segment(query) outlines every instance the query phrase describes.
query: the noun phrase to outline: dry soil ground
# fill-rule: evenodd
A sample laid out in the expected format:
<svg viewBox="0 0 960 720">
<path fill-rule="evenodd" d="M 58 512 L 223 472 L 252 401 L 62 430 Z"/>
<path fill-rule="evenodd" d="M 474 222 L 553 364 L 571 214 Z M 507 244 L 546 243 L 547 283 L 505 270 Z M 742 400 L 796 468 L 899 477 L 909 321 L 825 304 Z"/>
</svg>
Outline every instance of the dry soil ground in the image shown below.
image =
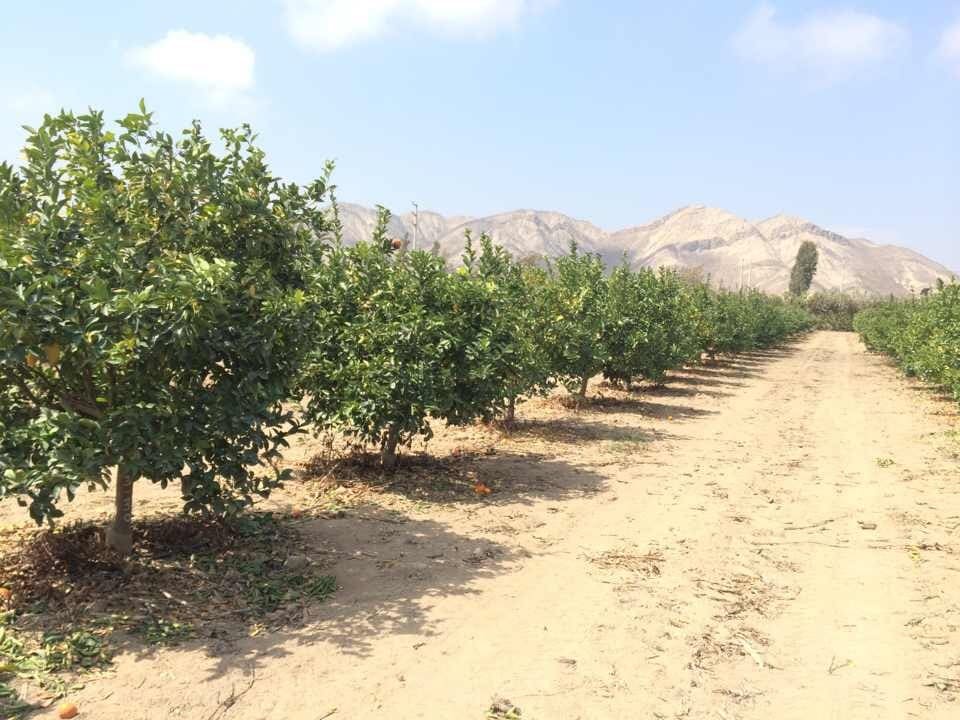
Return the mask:
<svg viewBox="0 0 960 720">
<path fill-rule="evenodd" d="M 510 699 L 528 720 L 627 718 L 857 719 L 960 718 L 960 568 L 956 540 L 960 519 L 960 488 L 954 444 L 955 406 L 902 378 L 881 358 L 867 354 L 853 334 L 817 333 L 786 347 L 673 374 L 668 387 L 631 395 L 600 388 L 601 397 L 579 413 L 542 400 L 528 408 L 517 431 L 509 436 L 472 430 L 443 432 L 430 448 L 443 457 L 432 485 L 428 464 L 411 480 L 389 482 L 373 493 L 346 487 L 333 495 L 349 506 L 342 517 L 326 516 L 302 522 L 311 555 L 338 577 L 336 597 L 310 609 L 302 626 L 225 640 L 199 639 L 168 649 L 124 653 L 109 674 L 90 683 L 73 698 L 86 718 L 297 719 L 482 719 L 494 696 Z M 495 490 L 485 498 L 447 486 L 458 466 Z M 167 502 L 157 493 L 145 492 L 138 513 Z M 84 499 L 78 511 L 97 514 L 104 500 Z M 292 492 L 271 502 L 305 503 Z"/>
</svg>

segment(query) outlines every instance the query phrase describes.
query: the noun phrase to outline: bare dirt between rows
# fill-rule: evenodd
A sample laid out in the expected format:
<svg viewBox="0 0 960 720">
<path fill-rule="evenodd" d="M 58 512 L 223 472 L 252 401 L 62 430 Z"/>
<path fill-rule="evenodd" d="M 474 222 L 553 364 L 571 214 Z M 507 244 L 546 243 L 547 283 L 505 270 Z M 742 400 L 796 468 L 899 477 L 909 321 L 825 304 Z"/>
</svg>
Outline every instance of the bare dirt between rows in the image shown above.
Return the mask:
<svg viewBox="0 0 960 720">
<path fill-rule="evenodd" d="M 72 699 L 89 718 L 307 719 L 334 718 L 483 718 L 494 696 L 508 698 L 530 720 L 621 718 L 871 718 L 954 718 L 960 716 L 960 599 L 956 535 L 960 522 L 954 405 L 903 378 L 881 358 L 868 354 L 853 334 L 819 332 L 791 345 L 677 373 L 666 387 L 632 395 L 610 391 L 579 413 L 542 400 L 525 409 L 518 431 L 508 436 L 475 429 L 442 431 L 429 449 L 446 460 L 432 486 L 429 471 L 364 493 L 341 488 L 346 512 L 302 522 L 308 552 L 339 580 L 334 599 L 308 608 L 302 626 L 233 639 L 197 639 L 173 648 L 126 648 L 110 672 L 89 682 Z M 140 490 L 139 514 L 175 506 L 175 498 L 147 488 Z M 465 483 L 481 480 L 495 490 L 486 499 L 473 496 L 448 479 L 461 461 Z M 106 509 L 107 497 L 87 496 L 69 512 L 94 518 Z M 284 507 L 305 502 L 305 487 L 275 496 L 267 506 Z M 0 519 L 21 522 L 20 509 L 6 506 Z M 295 449 L 304 458 L 312 452 L 309 442 Z"/>
</svg>

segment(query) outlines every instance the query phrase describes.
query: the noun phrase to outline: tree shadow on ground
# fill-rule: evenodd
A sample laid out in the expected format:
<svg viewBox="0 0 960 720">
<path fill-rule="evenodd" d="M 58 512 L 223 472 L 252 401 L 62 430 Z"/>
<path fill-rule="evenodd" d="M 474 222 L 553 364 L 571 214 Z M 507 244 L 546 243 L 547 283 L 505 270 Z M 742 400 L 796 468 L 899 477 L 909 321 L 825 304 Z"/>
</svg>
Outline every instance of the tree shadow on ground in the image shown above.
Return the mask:
<svg viewBox="0 0 960 720">
<path fill-rule="evenodd" d="M 648 429 L 626 426 L 608 425 L 604 423 L 584 421 L 574 418 L 563 418 L 550 420 L 530 419 L 520 419 L 509 429 L 509 438 L 516 439 L 534 438 L 547 442 L 577 445 L 589 441 L 632 442 L 647 442 L 672 438 L 670 434 Z M 611 404 L 598 404 L 594 398 L 585 409 L 611 409 Z M 622 408 L 630 410 L 635 407 L 635 403 L 623 404 Z"/>
<path fill-rule="evenodd" d="M 529 504 L 541 500 L 558 501 L 600 491 L 605 487 L 606 479 L 588 468 L 533 452 L 520 453 L 489 449 L 485 451 L 464 452 L 454 456 L 437 457 L 424 453 L 405 456 L 395 472 L 386 473 L 365 464 L 358 472 L 342 471 L 334 482 L 338 485 L 361 488 L 380 494 L 390 493 L 413 501 L 432 503 L 456 503 L 460 505 Z M 639 432 L 619 432 L 593 438 L 620 440 L 638 439 Z M 523 421 L 517 424 L 516 434 L 536 423 Z M 557 434 L 546 437 L 551 441 L 560 442 L 563 435 Z M 565 438 L 569 442 L 577 442 L 582 435 Z M 640 438 L 646 441 L 655 439 L 653 435 Z M 581 429 L 575 426 L 574 433 Z"/>
<path fill-rule="evenodd" d="M 162 550 L 159 543 L 131 562 L 91 553 L 90 560 L 66 568 L 51 583 L 57 594 L 30 607 L 31 625 L 23 630 L 66 635 L 79 630 L 101 638 L 112 653 L 129 654 L 138 662 L 157 657 L 157 653 L 190 655 L 190 664 L 203 672 L 195 680 L 213 680 L 239 674 L 251 676 L 277 658 L 296 654 L 300 646 L 326 645 L 344 655 L 365 656 L 384 635 L 427 636 L 437 632 L 429 617 L 430 598 L 479 594 L 475 583 L 510 570 L 520 557 L 514 547 L 455 531 L 443 521 L 385 509 L 371 502 L 335 512 L 317 511 L 277 520 L 283 531 L 247 547 L 243 538 L 216 537 L 212 546 L 191 537 L 178 544 L 172 538 Z M 381 490 L 402 494 L 414 500 L 453 501 L 470 506 L 530 504 L 536 500 L 555 502 L 594 494 L 605 488 L 607 478 L 587 468 L 533 454 L 498 454 L 456 460 L 457 474 L 438 478 L 434 466 L 420 465 L 429 472 L 396 473 Z M 171 519 L 140 519 L 138 527 L 154 527 Z M 471 489 L 479 482 L 491 492 L 480 496 Z M 96 542 L 92 533 L 84 532 L 82 543 Z"/>
<path fill-rule="evenodd" d="M 759 350 L 750 351 L 729 356 L 730 360 L 742 363 L 767 364 L 771 361 L 776 361 L 792 357 L 802 351 L 802 347 L 800 343 L 796 342 L 790 342 L 775 347 Z"/>
<path fill-rule="evenodd" d="M 741 365 L 729 360 L 715 360 L 712 364 L 688 368 L 682 372 L 697 379 L 703 377 L 714 379 L 718 378 L 724 381 L 735 381 L 762 378 L 764 374 L 758 371 L 759 367 Z"/>
<path fill-rule="evenodd" d="M 216 655 L 216 665 L 208 670 L 212 678 L 238 667 L 260 667 L 276 659 L 296 652 L 296 647 L 320 644 L 349 656 L 368 656 L 374 643 L 387 635 L 396 636 L 429 637 L 439 632 L 427 616 L 431 598 L 478 595 L 477 582 L 509 571 L 520 556 L 515 549 L 485 539 L 458 534 L 436 520 L 408 516 L 399 518 L 375 505 L 350 509 L 341 519 L 309 521 L 302 530 L 316 557 L 321 557 L 328 571 L 337 578 L 338 592 L 326 603 L 305 608 L 302 621 L 310 624 L 236 642 L 229 653 Z"/>
<path fill-rule="evenodd" d="M 295 647 L 325 644 L 346 655 L 365 656 L 384 635 L 430 636 L 438 631 L 428 617 L 429 598 L 478 595 L 477 582 L 509 571 L 522 556 L 514 549 L 492 540 L 460 534 L 436 519 L 417 516 L 416 512 L 400 513 L 370 502 L 302 521 L 300 532 L 307 556 L 337 580 L 337 591 L 327 602 L 295 608 L 293 627 L 271 632 L 256 638 L 236 640 L 227 645 L 201 643 L 192 647 L 210 654 L 217 662 L 207 670 L 212 679 L 240 667 L 250 671 L 295 651 Z M 406 467 L 387 479 L 380 491 L 400 494 L 414 501 L 454 503 L 478 510 L 485 506 L 528 504 L 542 500 L 553 503 L 594 494 L 606 488 L 607 478 L 590 469 L 534 454 L 499 453 L 434 461 L 410 457 Z M 479 496 L 473 489 L 479 482 L 492 493 Z"/>
<path fill-rule="evenodd" d="M 644 398 L 628 395 L 621 395 L 617 396 L 604 396 L 592 398 L 585 410 L 601 413 L 637 413 L 646 416 L 660 419 L 669 418 L 677 419 L 684 418 L 699 418 L 717 414 L 716 410 L 707 410 L 684 405 L 656 402 L 651 401 Z"/>
<path fill-rule="evenodd" d="M 908 388 L 915 393 L 921 394 L 935 401 L 952 405 L 955 409 L 958 400 L 950 391 L 943 387 L 925 383 L 917 378 L 909 378 Z"/>
<path fill-rule="evenodd" d="M 667 380 L 667 384 L 658 386 L 653 386 L 635 387 L 634 392 L 652 397 L 664 397 L 687 398 L 695 397 L 701 395 L 717 398 L 722 397 L 730 397 L 732 393 L 719 390 L 714 390 L 703 387 L 691 387 L 682 383 L 675 385 L 676 377 L 671 376 Z"/>
<path fill-rule="evenodd" d="M 710 373 L 698 373 L 699 368 L 686 368 L 674 372 L 669 375 L 667 380 L 668 386 L 676 384 L 689 385 L 712 388 L 730 387 L 731 388 L 744 387 L 745 383 L 722 379 L 722 377 L 712 377 Z"/>
<path fill-rule="evenodd" d="M 942 412 L 937 412 L 938 415 L 952 416 L 959 413 L 958 400 L 947 388 L 934 384 L 928 383 L 913 375 L 909 375 L 889 356 L 877 353 L 867 353 L 881 365 L 896 373 L 899 377 L 906 381 L 906 386 L 912 391 L 931 399 L 940 404 L 947 406 Z"/>
</svg>

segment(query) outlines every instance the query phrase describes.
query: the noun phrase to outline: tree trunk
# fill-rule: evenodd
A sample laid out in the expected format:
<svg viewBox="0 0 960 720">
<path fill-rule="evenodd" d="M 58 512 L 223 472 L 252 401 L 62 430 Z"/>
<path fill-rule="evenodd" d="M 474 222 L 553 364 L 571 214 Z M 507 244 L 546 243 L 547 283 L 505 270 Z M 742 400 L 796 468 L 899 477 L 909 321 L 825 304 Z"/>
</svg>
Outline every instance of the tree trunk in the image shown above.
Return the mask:
<svg viewBox="0 0 960 720">
<path fill-rule="evenodd" d="M 512 395 L 508 400 L 504 416 L 504 424 L 512 424 L 515 420 L 515 415 L 516 397 Z"/>
<path fill-rule="evenodd" d="M 399 441 L 399 430 L 394 424 L 390 424 L 381 442 L 381 465 L 386 470 L 392 470 L 395 468 L 397 459 L 397 448 Z"/>
<path fill-rule="evenodd" d="M 117 471 L 117 476 L 115 482 L 115 513 L 114 518 L 106 531 L 106 543 L 108 547 L 123 555 L 129 555 L 132 551 L 132 507 L 134 476 L 124 465 L 119 465 Z"/>
<path fill-rule="evenodd" d="M 582 382 L 578 392 L 578 396 L 581 400 L 586 398 L 589 380 L 589 376 L 585 376 L 582 378 Z"/>
</svg>

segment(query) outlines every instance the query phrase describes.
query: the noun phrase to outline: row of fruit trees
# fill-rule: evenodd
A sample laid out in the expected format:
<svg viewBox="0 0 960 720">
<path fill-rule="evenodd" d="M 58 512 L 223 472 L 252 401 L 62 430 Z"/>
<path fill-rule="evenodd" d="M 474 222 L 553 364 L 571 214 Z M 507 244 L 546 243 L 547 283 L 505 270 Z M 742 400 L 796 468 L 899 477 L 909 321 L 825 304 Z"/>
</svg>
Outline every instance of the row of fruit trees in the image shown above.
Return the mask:
<svg viewBox="0 0 960 720">
<path fill-rule="evenodd" d="M 945 284 L 941 281 L 935 291 L 919 298 L 895 299 L 876 304 L 860 312 L 854 319 L 854 325 L 869 349 L 890 355 L 907 374 L 944 388 L 960 400 L 960 285 L 953 283 Z"/>
<path fill-rule="evenodd" d="M 329 166 L 318 181 L 303 187 L 283 182 L 271 173 L 249 127 L 224 132 L 213 144 L 195 123 L 177 138 L 156 130 L 143 105 L 109 130 L 101 113 L 48 115 L 29 135 L 22 166 L 0 165 L 0 498 L 16 497 L 38 523 L 63 515 L 60 505 L 84 487 L 115 485 L 117 514 L 106 536 L 115 550 L 129 552 L 134 481 L 178 484 L 187 511 L 229 516 L 286 479 L 275 463 L 290 437 L 307 427 L 346 434 L 378 447 L 385 469 L 395 465 L 398 448 L 429 432 L 431 422 L 462 424 L 499 418 L 510 421 L 518 401 L 560 385 L 582 397 L 597 374 L 622 384 L 641 378 L 660 383 L 668 370 L 711 354 L 765 347 L 809 326 L 810 318 L 797 304 L 755 292 L 723 293 L 667 270 L 632 269 L 625 264 L 608 273 L 599 257 L 571 248 L 569 254 L 541 267 L 516 261 L 487 237 L 467 238 L 462 264 L 452 273 L 434 253 L 398 249 L 386 235 L 387 211 L 368 242 L 343 246 Z"/>
</svg>

